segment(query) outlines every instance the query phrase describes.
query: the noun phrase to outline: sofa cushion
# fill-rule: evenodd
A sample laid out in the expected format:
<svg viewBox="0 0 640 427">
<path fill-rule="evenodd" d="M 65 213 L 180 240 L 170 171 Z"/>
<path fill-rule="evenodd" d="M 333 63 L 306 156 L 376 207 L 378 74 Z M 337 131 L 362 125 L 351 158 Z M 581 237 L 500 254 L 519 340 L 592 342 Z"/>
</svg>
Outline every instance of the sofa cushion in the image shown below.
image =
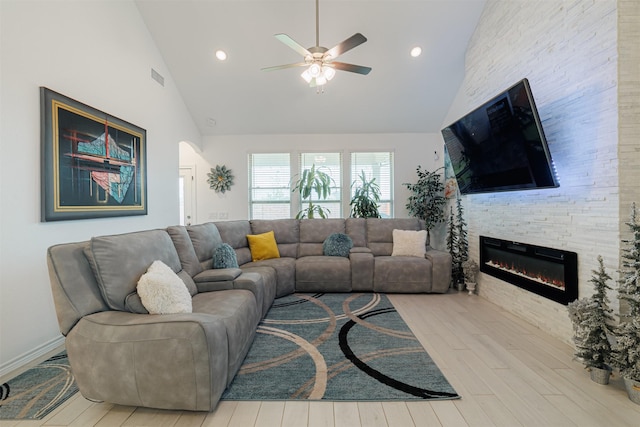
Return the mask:
<svg viewBox="0 0 640 427">
<path fill-rule="evenodd" d="M 187 231 L 192 242 L 196 254 L 203 270 L 212 268 L 213 264 L 213 256 L 215 249 L 223 243 L 219 232 L 216 226 L 212 223 L 203 223 L 205 224 L 192 225 L 187 227 Z"/>
<path fill-rule="evenodd" d="M 228 361 L 226 386 L 230 384 L 243 361 L 254 339 L 257 327 L 261 317 L 262 307 L 258 307 L 253 293 L 244 289 L 232 289 L 216 292 L 200 293 L 193 298 L 193 312 L 205 314 L 209 317 L 221 320 L 225 326 L 228 345 L 227 357 Z M 213 381 L 220 381 L 214 377 Z"/>
<path fill-rule="evenodd" d="M 366 223 L 367 219 L 363 218 L 346 218 L 345 221 L 345 231 L 347 235 L 351 238 L 355 247 L 366 247 Z"/>
<path fill-rule="evenodd" d="M 323 244 L 323 252 L 325 256 L 329 256 L 348 257 L 350 251 L 353 246 L 353 242 L 351 238 L 345 234 L 341 233 L 334 233 L 327 237 Z"/>
<path fill-rule="evenodd" d="M 192 312 L 192 307 L 191 296 L 184 283 L 176 274 L 173 270 L 161 261 L 157 260 L 152 263 L 145 274 L 142 275 L 137 284 L 137 292 L 144 306 L 150 314 L 164 314 L 187 313 Z"/>
<path fill-rule="evenodd" d="M 182 269 L 179 257 L 171 239 L 165 230 L 148 230 L 134 233 L 96 237 L 92 238 L 85 251 L 88 260 L 92 267 L 102 295 L 108 306 L 113 310 L 125 311 L 125 299 L 136 290 L 137 283 L 140 278 L 154 261 L 159 260 L 166 264 L 175 272 L 180 272 Z"/>
<path fill-rule="evenodd" d="M 392 234 L 394 229 L 407 230 L 422 230 L 420 220 L 413 218 L 387 218 L 383 219 L 379 218 L 368 218 L 366 221 L 366 227 L 367 245 L 375 256 L 390 256 L 393 250 L 393 236 Z"/>
<path fill-rule="evenodd" d="M 279 219 L 275 220 L 250 220 L 252 234 L 259 234 L 274 230 L 275 239 L 277 243 L 279 252 L 281 257 L 288 257 L 297 258 L 298 246 L 300 231 L 299 224 L 299 220 L 293 219 Z"/>
<path fill-rule="evenodd" d="M 431 292 L 432 278 L 432 264 L 427 258 L 409 257 L 379 256 L 374 258 L 374 269 L 373 282 L 375 292 L 389 293 L 427 293 Z"/>
<path fill-rule="evenodd" d="M 296 292 L 351 292 L 351 264 L 349 258 L 330 256 L 311 256 L 300 258 L 296 260 Z"/>
<path fill-rule="evenodd" d="M 238 264 L 235 250 L 227 243 L 224 243 L 214 250 L 213 265 L 213 269 L 230 268 L 238 268 Z"/>
<path fill-rule="evenodd" d="M 312 256 L 319 256 L 324 255 L 323 248 L 323 244 L 327 237 L 335 233 L 345 233 L 345 219 L 302 219 L 299 223 L 300 230 L 299 235 L 300 240 L 297 257 Z"/>
<path fill-rule="evenodd" d="M 252 257 L 252 261 L 266 260 L 276 258 L 280 258 L 278 247 L 276 243 L 273 230 L 268 232 L 254 235 L 247 235 L 247 238 Z"/>
<path fill-rule="evenodd" d="M 427 230 L 416 231 L 410 230 L 403 230 L 393 229 L 393 247 L 392 256 L 407 256 L 420 257 L 424 258 L 426 251 Z"/>
<path fill-rule="evenodd" d="M 272 259 L 258 261 L 247 263 L 242 266 L 242 271 L 256 271 L 255 267 L 270 267 L 275 272 L 276 284 L 276 298 L 293 293 L 295 289 L 296 259 L 288 257 L 281 257 Z"/>
<path fill-rule="evenodd" d="M 183 269 L 192 277 L 201 272 L 203 269 L 196 253 L 190 237 L 185 226 L 169 226 L 166 230 L 174 244 L 179 256 Z"/>
</svg>

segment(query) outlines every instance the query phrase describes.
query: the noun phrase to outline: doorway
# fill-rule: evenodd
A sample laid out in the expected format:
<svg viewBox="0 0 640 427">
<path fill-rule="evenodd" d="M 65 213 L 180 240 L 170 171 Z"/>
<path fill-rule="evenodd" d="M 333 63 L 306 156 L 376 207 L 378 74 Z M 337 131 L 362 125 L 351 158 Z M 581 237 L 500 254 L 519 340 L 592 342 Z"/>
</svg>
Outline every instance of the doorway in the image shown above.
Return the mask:
<svg viewBox="0 0 640 427">
<path fill-rule="evenodd" d="M 179 192 L 180 214 L 180 225 L 191 225 L 196 223 L 196 195 L 195 190 L 196 186 L 195 179 L 195 166 L 179 167 Z"/>
</svg>

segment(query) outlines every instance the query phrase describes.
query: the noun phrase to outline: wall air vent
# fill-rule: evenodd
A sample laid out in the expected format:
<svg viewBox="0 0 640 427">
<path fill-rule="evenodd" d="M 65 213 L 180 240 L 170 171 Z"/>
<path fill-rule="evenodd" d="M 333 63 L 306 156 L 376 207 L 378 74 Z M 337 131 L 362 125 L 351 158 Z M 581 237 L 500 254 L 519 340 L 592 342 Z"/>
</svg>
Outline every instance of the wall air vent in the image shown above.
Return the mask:
<svg viewBox="0 0 640 427">
<path fill-rule="evenodd" d="M 156 71 L 156 70 L 152 68 L 151 71 L 151 77 L 156 81 L 162 86 L 164 87 L 164 77 Z"/>
</svg>

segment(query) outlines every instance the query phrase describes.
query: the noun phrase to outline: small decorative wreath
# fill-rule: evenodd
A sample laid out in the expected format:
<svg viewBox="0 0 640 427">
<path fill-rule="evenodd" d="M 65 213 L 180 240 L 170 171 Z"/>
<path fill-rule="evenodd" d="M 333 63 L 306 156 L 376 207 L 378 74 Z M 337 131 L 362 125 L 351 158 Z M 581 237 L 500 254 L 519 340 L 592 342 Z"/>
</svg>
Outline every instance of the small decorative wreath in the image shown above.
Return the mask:
<svg viewBox="0 0 640 427">
<path fill-rule="evenodd" d="M 218 164 L 215 168 L 211 168 L 211 173 L 208 173 L 208 181 L 210 185 L 210 188 L 215 190 L 216 192 L 220 192 L 224 193 L 232 187 L 233 183 L 233 176 L 231 172 L 231 169 L 227 169 L 225 165 L 219 166 Z"/>
</svg>

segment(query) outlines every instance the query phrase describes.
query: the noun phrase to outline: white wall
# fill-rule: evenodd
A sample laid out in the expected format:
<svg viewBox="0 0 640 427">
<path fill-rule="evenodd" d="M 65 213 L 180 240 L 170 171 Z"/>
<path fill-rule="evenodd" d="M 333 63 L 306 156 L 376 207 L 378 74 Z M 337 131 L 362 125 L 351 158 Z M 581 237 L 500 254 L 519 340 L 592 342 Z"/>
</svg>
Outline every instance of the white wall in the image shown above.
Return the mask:
<svg viewBox="0 0 640 427">
<path fill-rule="evenodd" d="M 45 256 L 47 246 L 64 242 L 85 240 L 93 235 L 117 233 L 170 225 L 178 223 L 178 140 L 190 140 L 199 145 L 199 134 L 134 4 L 129 1 L 15 1 L 1 0 L 0 4 L 1 26 L 0 180 L 0 374 L 12 368 L 15 363 L 57 342 L 60 337 L 51 294 Z M 148 194 L 148 216 L 41 223 L 40 218 L 40 86 L 44 86 L 139 126 L 147 130 Z M 150 77 L 152 67 L 165 77 L 165 88 Z"/>
<path fill-rule="evenodd" d="M 204 150 L 200 152 L 186 144 L 181 144 L 180 153 L 180 166 L 196 166 L 197 196 L 197 222 L 215 221 L 226 215 L 230 219 L 247 219 L 249 210 L 248 201 L 248 154 L 252 152 L 271 152 L 340 151 L 347 157 L 351 151 L 393 151 L 395 172 L 394 185 L 394 211 L 396 217 L 408 217 L 405 207 L 409 194 L 403 183 L 408 182 L 413 183 L 417 181 L 416 169 L 418 165 L 432 172 L 443 165 L 443 141 L 440 134 L 324 134 L 302 135 L 254 135 L 209 137 L 204 140 Z M 223 164 L 232 170 L 235 177 L 233 188 L 224 194 L 213 192 L 207 183 L 207 175 L 212 167 Z M 434 152 L 438 152 L 439 160 L 434 160 Z"/>
<path fill-rule="evenodd" d="M 478 235 L 484 235 L 578 252 L 580 297 L 592 294 L 591 271 L 597 267 L 597 256 L 602 255 L 609 274 L 614 275 L 619 259 L 619 221 L 617 43 L 617 0 L 500 1 L 489 0 L 467 50 L 464 82 L 447 118 L 448 124 L 524 77 L 529 79 L 560 180 L 559 189 L 465 196 L 464 203 L 468 218 L 471 256 L 478 261 Z M 478 284 L 480 294 L 568 342 L 572 333 L 565 307 L 482 273 Z"/>
</svg>

